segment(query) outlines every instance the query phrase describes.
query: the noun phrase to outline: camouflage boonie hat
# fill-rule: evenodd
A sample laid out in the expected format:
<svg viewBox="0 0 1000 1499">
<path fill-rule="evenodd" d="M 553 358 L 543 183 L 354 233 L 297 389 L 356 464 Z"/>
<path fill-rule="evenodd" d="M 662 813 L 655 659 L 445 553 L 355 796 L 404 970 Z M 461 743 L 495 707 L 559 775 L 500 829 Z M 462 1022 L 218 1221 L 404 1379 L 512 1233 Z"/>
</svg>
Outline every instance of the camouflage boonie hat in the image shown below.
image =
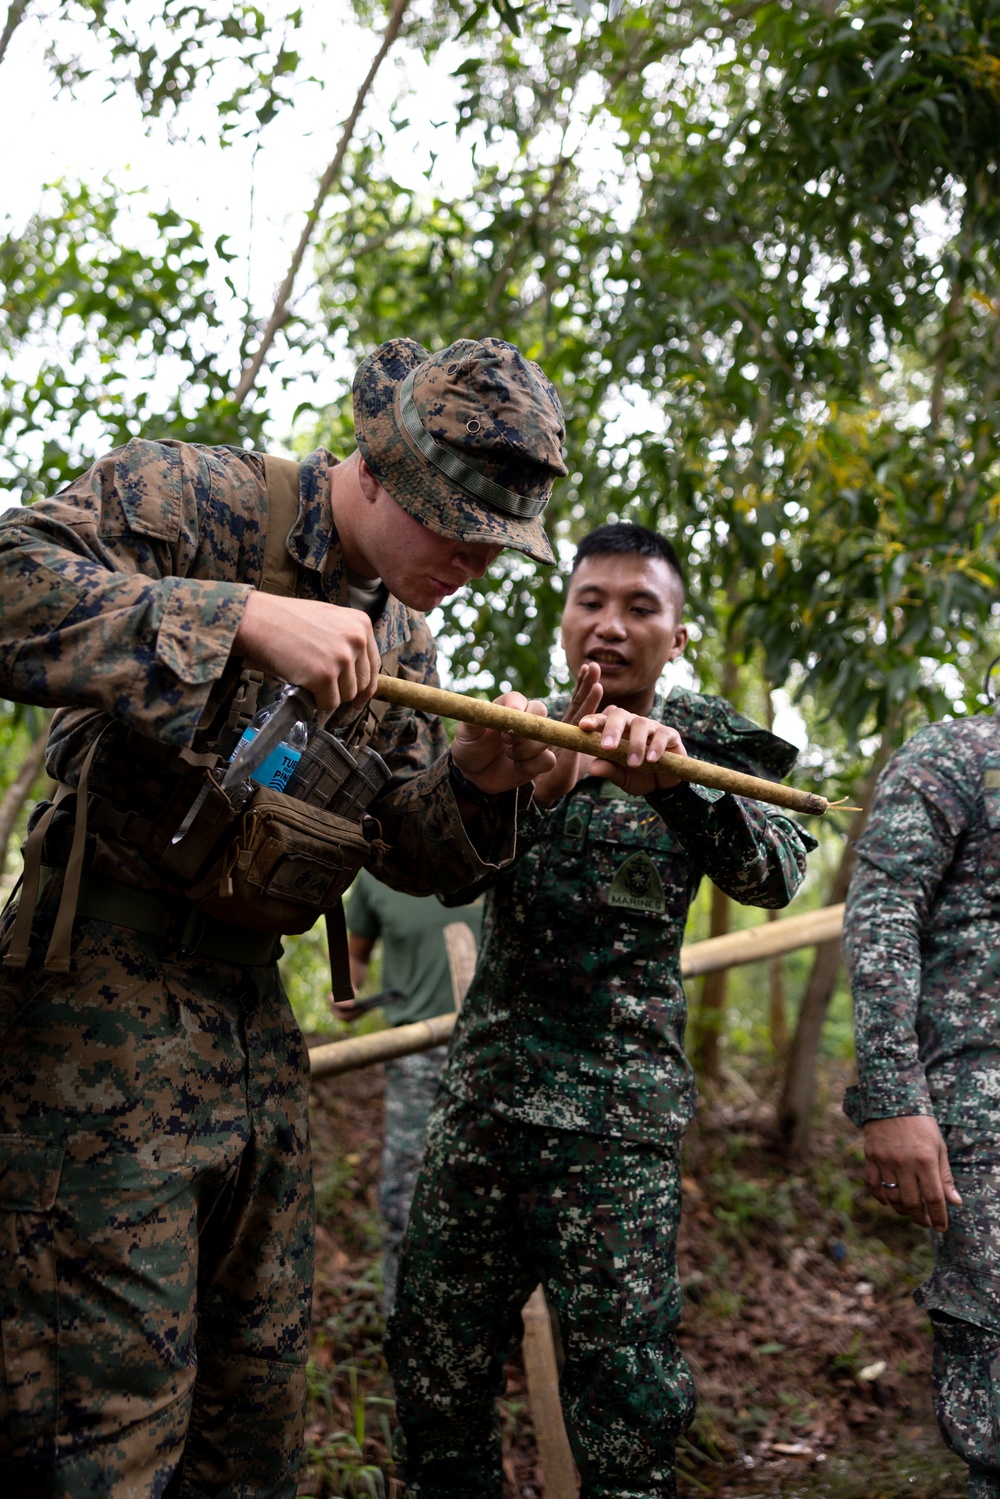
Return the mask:
<svg viewBox="0 0 1000 1499">
<path fill-rule="evenodd" d="M 356 438 L 361 454 L 391 497 L 418 521 L 447 538 L 517 549 L 539 562 L 551 564 L 555 559 L 540 520 L 556 477 L 568 473 L 561 452 L 566 429 L 558 394 L 539 368 L 509 343 L 492 338 L 477 341 L 463 338 L 434 356 L 412 339 L 394 339 L 380 346 L 358 366 L 353 388 Z"/>
</svg>

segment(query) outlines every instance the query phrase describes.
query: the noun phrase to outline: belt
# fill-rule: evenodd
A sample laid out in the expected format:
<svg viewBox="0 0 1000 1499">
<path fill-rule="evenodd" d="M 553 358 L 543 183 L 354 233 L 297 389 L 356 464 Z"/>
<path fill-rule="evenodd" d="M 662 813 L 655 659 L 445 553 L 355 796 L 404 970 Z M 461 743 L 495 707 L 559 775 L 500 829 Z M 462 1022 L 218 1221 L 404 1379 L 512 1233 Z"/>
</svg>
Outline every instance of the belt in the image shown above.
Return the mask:
<svg viewBox="0 0 1000 1499">
<path fill-rule="evenodd" d="M 136 889 L 107 876 L 83 873 L 76 912 L 77 916 L 105 922 L 151 936 L 169 939 L 184 957 L 196 957 L 250 967 L 269 964 L 277 957 L 280 943 L 277 937 L 225 922 L 206 915 L 184 898 Z"/>
</svg>

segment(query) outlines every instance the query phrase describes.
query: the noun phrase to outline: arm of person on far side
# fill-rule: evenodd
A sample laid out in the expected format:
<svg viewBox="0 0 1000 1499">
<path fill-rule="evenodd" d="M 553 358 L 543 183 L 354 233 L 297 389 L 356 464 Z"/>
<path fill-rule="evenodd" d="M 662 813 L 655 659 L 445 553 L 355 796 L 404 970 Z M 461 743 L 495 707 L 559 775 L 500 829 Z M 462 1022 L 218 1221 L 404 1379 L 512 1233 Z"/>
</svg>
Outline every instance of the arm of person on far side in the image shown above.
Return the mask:
<svg viewBox="0 0 1000 1499">
<path fill-rule="evenodd" d="M 946 776 L 942 758 L 925 748 L 925 736 L 918 735 L 893 757 L 879 779 L 869 820 L 857 847 L 858 858 L 846 901 L 843 941 L 853 1000 L 858 1083 L 848 1090 L 844 1109 L 864 1133 L 866 1182 L 876 1199 L 918 1223 L 944 1232 L 948 1222 L 947 1204 L 960 1204 L 920 1053 L 917 1023 L 923 980 L 923 937 L 931 921 L 941 884 L 954 859 L 968 792 L 965 775 Z"/>
</svg>

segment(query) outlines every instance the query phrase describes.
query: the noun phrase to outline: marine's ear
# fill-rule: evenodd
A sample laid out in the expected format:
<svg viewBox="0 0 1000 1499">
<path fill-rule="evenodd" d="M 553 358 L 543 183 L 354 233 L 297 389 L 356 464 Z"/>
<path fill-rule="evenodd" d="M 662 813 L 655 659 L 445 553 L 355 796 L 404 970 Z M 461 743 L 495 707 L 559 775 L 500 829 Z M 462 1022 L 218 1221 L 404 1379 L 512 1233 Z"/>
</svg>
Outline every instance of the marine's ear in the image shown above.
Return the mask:
<svg viewBox="0 0 1000 1499">
<path fill-rule="evenodd" d="M 381 482 L 359 452 L 357 456 L 357 472 L 358 484 L 365 499 L 370 503 L 374 503 L 379 491 L 382 487 Z"/>
</svg>

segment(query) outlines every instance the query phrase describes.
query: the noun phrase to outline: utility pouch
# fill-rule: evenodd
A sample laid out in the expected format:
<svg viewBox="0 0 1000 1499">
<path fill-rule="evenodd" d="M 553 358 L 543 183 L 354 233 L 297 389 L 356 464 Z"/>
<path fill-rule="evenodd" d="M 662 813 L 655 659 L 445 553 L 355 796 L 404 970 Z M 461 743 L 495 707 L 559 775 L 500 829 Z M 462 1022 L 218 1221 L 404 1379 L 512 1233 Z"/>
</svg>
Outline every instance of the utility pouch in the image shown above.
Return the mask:
<svg viewBox="0 0 1000 1499">
<path fill-rule="evenodd" d="M 209 917 L 279 935 L 295 935 L 311 928 L 320 912 L 334 908 L 372 852 L 372 846 L 360 824 L 266 787 L 258 787 L 240 814 L 233 814 L 238 827 L 219 855 L 184 893 Z"/>
<path fill-rule="evenodd" d="M 191 777 L 184 778 L 181 795 L 173 799 L 155 828 L 149 850 L 165 873 L 173 880 L 184 885 L 200 883 L 206 868 L 236 829 L 245 803 L 222 791 L 219 783 L 225 767 L 211 773 L 193 790 Z M 197 815 L 190 829 L 176 841 L 170 835 L 180 823 L 181 817 L 190 807 L 197 796 L 201 798 Z"/>
</svg>

